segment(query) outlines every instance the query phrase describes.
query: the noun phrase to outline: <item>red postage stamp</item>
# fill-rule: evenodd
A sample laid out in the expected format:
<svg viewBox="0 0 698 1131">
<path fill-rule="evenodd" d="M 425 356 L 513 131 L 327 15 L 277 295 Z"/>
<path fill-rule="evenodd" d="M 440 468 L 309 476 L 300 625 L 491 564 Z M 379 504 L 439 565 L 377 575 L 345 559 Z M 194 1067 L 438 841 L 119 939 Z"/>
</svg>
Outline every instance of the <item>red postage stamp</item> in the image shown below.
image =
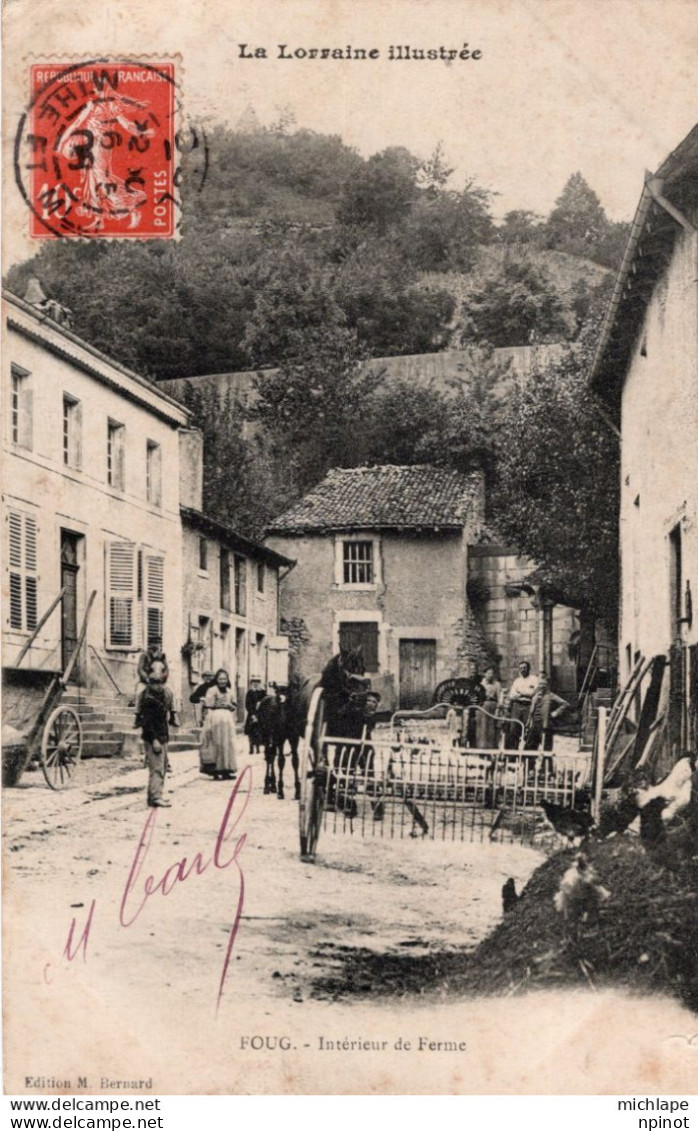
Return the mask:
<svg viewBox="0 0 698 1131">
<path fill-rule="evenodd" d="M 30 68 L 31 100 L 19 126 L 15 147 L 15 176 L 30 210 L 30 235 L 35 238 L 80 237 L 147 239 L 175 237 L 180 211 L 177 166 L 177 114 L 179 98 L 174 63 L 97 60 L 73 64 L 34 63 Z"/>
</svg>

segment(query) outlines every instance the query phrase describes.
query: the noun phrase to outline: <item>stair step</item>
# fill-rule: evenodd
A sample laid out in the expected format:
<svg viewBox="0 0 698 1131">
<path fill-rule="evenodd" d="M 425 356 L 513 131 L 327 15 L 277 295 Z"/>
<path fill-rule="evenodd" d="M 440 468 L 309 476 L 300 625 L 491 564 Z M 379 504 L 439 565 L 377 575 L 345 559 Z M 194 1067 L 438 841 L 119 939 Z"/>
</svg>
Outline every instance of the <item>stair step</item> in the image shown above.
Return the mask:
<svg viewBox="0 0 698 1131">
<path fill-rule="evenodd" d="M 107 740 L 88 740 L 83 743 L 82 757 L 86 758 L 113 757 L 121 753 L 123 745 L 123 737 L 117 739 Z"/>
</svg>

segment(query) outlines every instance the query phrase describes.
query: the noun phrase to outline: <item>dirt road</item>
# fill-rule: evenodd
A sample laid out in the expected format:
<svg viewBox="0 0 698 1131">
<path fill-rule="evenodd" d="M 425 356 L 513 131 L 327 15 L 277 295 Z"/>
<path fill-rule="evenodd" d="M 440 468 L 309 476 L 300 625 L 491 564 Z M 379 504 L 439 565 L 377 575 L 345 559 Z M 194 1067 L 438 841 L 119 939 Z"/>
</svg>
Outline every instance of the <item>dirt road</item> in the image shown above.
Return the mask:
<svg viewBox="0 0 698 1131">
<path fill-rule="evenodd" d="M 371 948 L 380 953 L 442 953 L 473 948 L 501 915 L 501 884 L 512 875 L 520 888 L 541 858 L 524 846 L 323 837 L 315 866 L 298 860 L 297 804 L 262 795 L 262 760 L 244 758 L 237 787 L 200 777 L 195 754 L 178 754 L 169 784 L 170 811 L 145 808 L 145 771 L 136 762 L 89 772 L 78 786 L 56 795 L 34 774 L 4 796 L 6 1089 L 14 1091 L 119 1091 L 118 1085 L 148 1080 L 153 1093 L 282 1091 L 533 1092 L 634 1091 L 662 1078 L 664 1091 L 685 1089 L 698 1064 L 698 1050 L 677 1038 L 695 1032 L 695 1019 L 673 1002 L 644 1001 L 611 994 L 540 993 L 525 999 L 452 1000 L 446 983 L 434 994 L 336 1002 L 326 988 L 347 947 Z"/>
</svg>

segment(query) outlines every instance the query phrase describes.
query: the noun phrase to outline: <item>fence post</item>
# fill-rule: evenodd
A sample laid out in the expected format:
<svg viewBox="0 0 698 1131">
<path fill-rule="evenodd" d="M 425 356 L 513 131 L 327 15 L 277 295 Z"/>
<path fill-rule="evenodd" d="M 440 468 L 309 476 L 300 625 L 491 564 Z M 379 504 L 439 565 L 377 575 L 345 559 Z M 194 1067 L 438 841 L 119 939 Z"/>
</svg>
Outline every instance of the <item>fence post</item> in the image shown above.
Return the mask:
<svg viewBox="0 0 698 1131">
<path fill-rule="evenodd" d="M 597 744 L 596 775 L 594 783 L 593 817 L 598 822 L 600 815 L 601 801 L 605 769 L 606 742 L 607 720 L 608 711 L 606 707 L 600 706 L 598 710 Z"/>
</svg>

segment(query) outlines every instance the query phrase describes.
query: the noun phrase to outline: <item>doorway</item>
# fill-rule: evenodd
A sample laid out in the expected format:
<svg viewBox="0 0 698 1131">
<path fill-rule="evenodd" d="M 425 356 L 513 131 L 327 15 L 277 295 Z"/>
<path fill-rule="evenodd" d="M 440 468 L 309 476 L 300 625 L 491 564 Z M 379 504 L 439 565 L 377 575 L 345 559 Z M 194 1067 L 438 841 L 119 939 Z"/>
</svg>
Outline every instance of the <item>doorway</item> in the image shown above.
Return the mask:
<svg viewBox="0 0 698 1131">
<path fill-rule="evenodd" d="M 60 535 L 61 589 L 64 590 L 61 606 L 61 668 L 65 671 L 77 645 L 79 629 L 79 617 L 81 605 L 80 566 L 82 556 L 84 536 L 61 528 Z M 84 656 L 79 656 L 71 671 L 70 682 L 82 684 L 84 675 Z"/>
<path fill-rule="evenodd" d="M 235 632 L 235 691 L 237 703 L 238 714 L 238 718 L 242 718 L 244 713 L 244 703 L 247 687 L 247 671 L 245 641 L 245 630 L 236 627 Z"/>
<path fill-rule="evenodd" d="M 436 660 L 436 640 L 418 640 L 401 639 L 399 643 L 399 705 L 401 709 L 425 709 L 431 705 L 435 684 Z"/>
</svg>

